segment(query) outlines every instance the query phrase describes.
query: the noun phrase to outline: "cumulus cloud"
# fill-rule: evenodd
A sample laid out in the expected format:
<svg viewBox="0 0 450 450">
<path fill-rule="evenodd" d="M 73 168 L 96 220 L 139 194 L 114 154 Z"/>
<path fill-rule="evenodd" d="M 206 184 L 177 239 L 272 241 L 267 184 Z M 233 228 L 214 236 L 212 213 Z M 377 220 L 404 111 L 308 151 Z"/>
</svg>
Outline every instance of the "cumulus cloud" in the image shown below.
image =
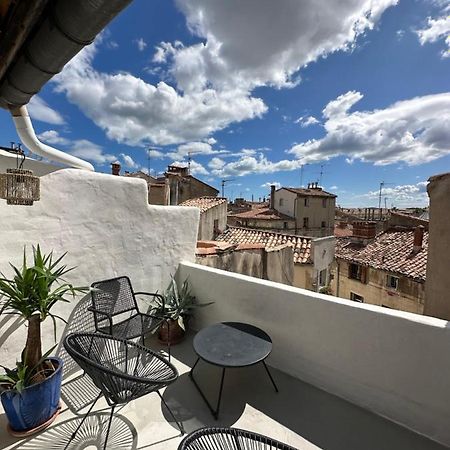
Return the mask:
<svg viewBox="0 0 450 450">
<path fill-rule="evenodd" d="M 207 142 L 202 142 L 199 141 L 195 142 L 189 142 L 178 146 L 176 150 L 168 152 L 166 156 L 173 159 L 182 159 L 190 155 L 207 155 L 227 153 L 227 150 L 214 150 L 211 144 Z"/>
<path fill-rule="evenodd" d="M 60 125 L 65 124 L 65 120 L 59 112 L 51 108 L 42 98 L 35 94 L 31 99 L 27 106 L 31 117 L 36 120 L 44 122 L 55 125 Z"/>
<path fill-rule="evenodd" d="M 277 188 L 275 189 L 280 189 L 281 187 L 281 183 L 279 182 L 275 182 L 276 181 L 272 182 L 267 182 L 261 185 L 262 188 L 271 189 L 271 186 L 273 185 Z"/>
<path fill-rule="evenodd" d="M 397 0 L 282 0 L 232 0 L 225 2 L 221 0 L 193 0 L 186 2 L 180 0 L 176 3 L 186 18 L 188 27 L 198 42 L 187 46 L 179 41 L 159 43 L 152 60 L 155 67 L 149 69 L 154 74 L 167 74 L 167 78 L 154 86 L 128 73 L 109 74 L 94 70 L 93 61 L 98 44 L 91 45 L 74 58 L 54 80 L 58 91 L 63 93 L 114 140 L 132 145 L 147 143 L 166 145 L 201 140 L 233 123 L 261 117 L 268 109 L 263 100 L 253 95 L 253 90 L 258 86 L 289 87 L 299 82 L 298 71 L 310 62 L 336 51 L 349 49 L 354 45 L 358 36 L 373 28 L 386 8 L 396 4 Z"/>
<path fill-rule="evenodd" d="M 320 122 L 313 116 L 300 116 L 299 118 L 294 121 L 294 123 L 300 124 L 301 127 L 304 128 L 309 126 L 318 124 Z"/>
<path fill-rule="evenodd" d="M 450 153 L 450 93 L 435 94 L 398 102 L 384 109 L 378 110 L 349 112 L 349 110 L 362 96 L 359 92 L 351 91 L 330 102 L 323 110 L 325 135 L 322 139 L 314 139 L 294 145 L 288 152 L 305 162 L 317 162 L 341 155 L 346 156 L 349 163 L 356 159 L 371 162 L 377 165 L 383 165 L 400 162 L 404 162 L 410 165 L 420 164 L 434 160 Z"/>
<path fill-rule="evenodd" d="M 147 46 L 147 44 L 143 38 L 142 37 L 133 41 L 136 45 L 140 52 L 144 51 Z"/>
<path fill-rule="evenodd" d="M 132 169 L 136 169 L 139 167 L 139 163 L 138 165 L 131 156 L 123 153 L 121 153 L 120 156 L 122 159 L 126 167 Z"/>
<path fill-rule="evenodd" d="M 426 189 L 427 183 L 426 181 L 421 181 L 415 184 L 398 185 L 391 187 L 384 187 L 382 193 L 382 198 L 386 197 L 388 199 L 388 203 L 393 204 L 398 207 L 419 206 L 428 204 L 428 197 Z M 374 200 L 378 200 L 379 196 L 379 191 L 375 190 L 362 195 L 362 197 L 368 198 Z"/>
<path fill-rule="evenodd" d="M 430 17 L 427 20 L 427 27 L 417 31 L 417 34 L 419 38 L 421 45 L 431 42 L 435 42 L 439 40 L 444 40 L 447 47 L 446 49 L 442 51 L 442 57 L 450 57 L 450 7 L 443 16 L 434 19 Z"/>
<path fill-rule="evenodd" d="M 224 177 L 234 176 L 234 177 L 260 173 L 272 173 L 282 171 L 290 171 L 298 169 L 300 166 L 300 160 L 283 160 L 275 162 L 268 160 L 267 157 L 262 154 L 258 154 L 257 156 L 241 156 L 238 160 L 227 163 L 219 158 L 214 158 L 210 161 L 210 165 L 214 159 L 216 161 L 212 164 L 217 167 L 210 167 L 213 175 Z"/>
<path fill-rule="evenodd" d="M 54 130 L 48 130 L 38 135 L 41 140 L 49 144 L 60 145 L 69 153 L 82 159 L 88 160 L 96 164 L 102 165 L 116 161 L 118 157 L 104 152 L 101 146 L 85 139 L 72 140 L 62 136 L 60 136 L 58 132 Z"/>
<path fill-rule="evenodd" d="M 180 161 L 175 161 L 171 163 L 171 165 L 181 167 L 190 167 L 190 173 L 193 175 L 208 175 L 209 173 L 207 169 L 201 164 L 193 160 L 191 160 L 189 164 L 187 161 L 182 160 Z"/>
</svg>

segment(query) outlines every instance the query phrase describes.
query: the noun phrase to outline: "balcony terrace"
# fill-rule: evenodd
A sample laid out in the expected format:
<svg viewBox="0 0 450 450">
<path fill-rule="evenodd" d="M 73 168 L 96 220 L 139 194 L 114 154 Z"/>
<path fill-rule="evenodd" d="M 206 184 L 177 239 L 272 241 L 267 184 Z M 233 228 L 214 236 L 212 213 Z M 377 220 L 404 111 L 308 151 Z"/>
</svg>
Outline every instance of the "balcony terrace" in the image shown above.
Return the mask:
<svg viewBox="0 0 450 450">
<path fill-rule="evenodd" d="M 191 208 L 147 206 L 145 181 L 65 169 L 42 178 L 42 199 L 31 208 L 0 205 L 0 268 L 6 271 L 7 261 L 20 261 L 23 244 L 38 243 L 59 253 L 68 250 L 67 263 L 78 267 L 70 281 L 80 285 L 119 274 L 129 275 L 136 290 L 161 291 L 174 272 L 179 280 L 189 279 L 193 292 L 201 302 L 214 301 L 213 305 L 200 309 L 193 325 L 194 331 L 219 321 L 239 321 L 251 323 L 265 330 L 273 339 L 273 350 L 267 361 L 281 391 L 276 395 L 261 366 L 227 371 L 221 413 L 218 421 L 214 420 L 187 374 L 195 359 L 191 341 L 193 330 L 183 343 L 173 348 L 173 358 L 181 376 L 176 382 L 165 389 L 163 396 L 188 432 L 206 425 L 235 426 L 268 435 L 300 449 L 438 449 L 450 444 L 450 384 L 447 377 L 450 372 L 450 327 L 446 321 L 352 302 L 280 284 L 193 264 L 199 212 Z M 108 449 L 176 449 L 181 438 L 175 424 L 156 394 L 149 394 L 117 410 L 113 423 Z M 80 374 L 66 354 L 62 412 L 50 428 L 23 441 L 10 437 L 5 430 L 5 415 L 0 412 L 0 449 L 62 449 L 94 396 L 95 388 L 84 378 L 75 378 Z M 99 448 L 109 413 L 103 403 L 90 417 L 70 448 Z M 23 343 L 16 319 L 2 318 L 0 325 L 0 358 L 3 364 L 11 364 L 18 356 Z M 69 319 L 69 330 L 90 328 L 82 313 L 88 301 L 87 297 L 76 304 L 63 304 L 59 313 Z M 201 363 L 197 375 L 209 398 L 214 400 L 219 384 L 219 369 Z M 52 343 L 52 328 L 50 323 L 44 335 L 46 345 Z M 149 337 L 148 346 L 157 347 L 155 339 Z M 58 335 L 60 340 L 65 328 L 60 327 Z"/>
</svg>

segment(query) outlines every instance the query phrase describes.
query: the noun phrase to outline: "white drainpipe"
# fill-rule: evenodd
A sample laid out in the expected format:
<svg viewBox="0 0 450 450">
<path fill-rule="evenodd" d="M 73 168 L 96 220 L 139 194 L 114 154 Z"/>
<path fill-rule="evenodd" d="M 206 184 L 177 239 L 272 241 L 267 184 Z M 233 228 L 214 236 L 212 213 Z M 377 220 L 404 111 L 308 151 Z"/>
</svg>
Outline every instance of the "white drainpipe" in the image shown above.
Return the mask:
<svg viewBox="0 0 450 450">
<path fill-rule="evenodd" d="M 41 142 L 37 137 L 27 110 L 26 106 L 22 106 L 17 108 L 11 109 L 11 111 L 17 132 L 22 142 L 31 152 L 53 161 L 76 168 L 84 170 L 93 171 L 95 170 L 92 164 L 88 162 L 52 147 Z"/>
</svg>

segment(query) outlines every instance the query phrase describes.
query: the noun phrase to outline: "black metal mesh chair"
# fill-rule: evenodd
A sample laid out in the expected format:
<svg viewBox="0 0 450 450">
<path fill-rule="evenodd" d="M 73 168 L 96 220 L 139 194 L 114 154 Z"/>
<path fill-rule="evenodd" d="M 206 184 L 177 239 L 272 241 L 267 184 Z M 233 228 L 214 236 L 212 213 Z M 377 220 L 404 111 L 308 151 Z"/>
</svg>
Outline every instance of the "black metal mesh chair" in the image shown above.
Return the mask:
<svg viewBox="0 0 450 450">
<path fill-rule="evenodd" d="M 68 442 L 66 448 L 74 437 L 93 408 L 98 399 L 103 395 L 111 408 L 111 412 L 104 444 L 104 449 L 106 449 L 111 422 L 115 407 L 119 404 L 124 404 L 152 392 L 157 392 L 159 396 L 180 430 L 181 434 L 185 434 L 183 427 L 177 420 L 158 390 L 172 383 L 178 378 L 178 373 L 176 368 L 159 354 L 139 344 L 129 341 L 102 334 L 90 333 L 73 333 L 66 336 L 64 346 L 67 352 L 87 374 L 101 391 Z"/>
<path fill-rule="evenodd" d="M 164 305 L 164 299 L 160 294 L 143 292 L 134 292 L 129 278 L 125 276 L 115 278 L 96 282 L 91 285 L 92 289 L 91 295 L 93 304 L 90 309 L 94 314 L 95 327 L 97 332 L 106 334 L 123 339 L 128 339 L 141 338 L 143 344 L 145 334 L 158 328 L 165 319 L 163 314 L 161 317 L 140 312 L 136 299 L 136 295 L 145 295 L 159 298 L 160 302 Z M 170 360 L 170 343 L 168 343 L 168 352 Z"/>
<path fill-rule="evenodd" d="M 248 431 L 235 428 L 216 428 L 212 427 L 197 430 L 187 435 L 179 445 L 178 450 L 238 450 L 298 450 L 293 447 L 262 435 Z"/>
</svg>

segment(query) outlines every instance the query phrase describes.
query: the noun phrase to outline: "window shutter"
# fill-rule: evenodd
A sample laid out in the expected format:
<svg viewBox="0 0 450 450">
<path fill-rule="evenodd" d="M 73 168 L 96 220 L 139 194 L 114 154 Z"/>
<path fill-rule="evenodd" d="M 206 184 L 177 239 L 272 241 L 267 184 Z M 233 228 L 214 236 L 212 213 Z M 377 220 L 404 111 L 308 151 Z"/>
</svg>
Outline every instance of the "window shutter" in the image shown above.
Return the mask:
<svg viewBox="0 0 450 450">
<path fill-rule="evenodd" d="M 366 266 L 362 266 L 361 269 L 361 282 L 365 284 L 367 284 L 368 280 L 368 268 Z"/>
</svg>

